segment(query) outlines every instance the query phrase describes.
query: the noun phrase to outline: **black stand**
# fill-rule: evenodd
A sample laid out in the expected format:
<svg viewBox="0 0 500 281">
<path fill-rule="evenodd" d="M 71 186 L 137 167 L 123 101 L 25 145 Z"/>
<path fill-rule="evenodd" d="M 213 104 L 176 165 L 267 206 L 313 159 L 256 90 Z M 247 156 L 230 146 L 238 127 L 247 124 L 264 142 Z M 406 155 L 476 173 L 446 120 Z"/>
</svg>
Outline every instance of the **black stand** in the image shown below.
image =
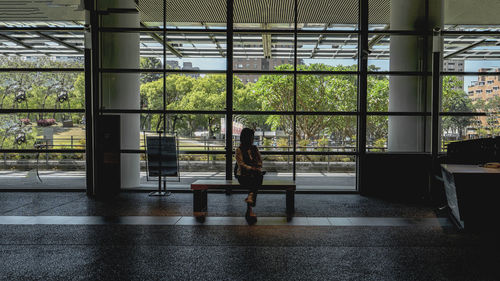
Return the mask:
<svg viewBox="0 0 500 281">
<path fill-rule="evenodd" d="M 158 191 L 149 193 L 149 196 L 170 196 L 171 194 L 171 192 L 167 191 L 166 183 L 166 179 L 163 177 L 162 179 L 162 168 L 161 164 L 162 162 L 160 158 L 159 162 L 159 166 L 158 185 Z M 159 154 L 161 158 L 162 152 L 162 144 L 160 140 L 159 145 Z M 159 137 L 161 140 L 161 136 L 162 132 L 160 130 L 159 132 Z M 162 188 L 162 181 L 163 183 L 163 191 Z"/>
</svg>

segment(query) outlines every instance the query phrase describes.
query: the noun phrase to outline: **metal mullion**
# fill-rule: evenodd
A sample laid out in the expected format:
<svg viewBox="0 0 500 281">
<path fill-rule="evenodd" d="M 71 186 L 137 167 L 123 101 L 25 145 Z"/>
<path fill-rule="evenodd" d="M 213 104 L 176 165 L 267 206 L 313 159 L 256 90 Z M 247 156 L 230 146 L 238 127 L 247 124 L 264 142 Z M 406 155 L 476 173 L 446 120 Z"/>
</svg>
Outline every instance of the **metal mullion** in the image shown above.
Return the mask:
<svg viewBox="0 0 500 281">
<path fill-rule="evenodd" d="M 367 75 L 380 75 L 399 76 L 432 76 L 432 72 L 428 71 L 367 71 Z"/>
<path fill-rule="evenodd" d="M 166 63 L 167 59 L 166 55 L 167 49 L 167 34 L 166 27 L 167 23 L 166 14 L 166 2 L 168 2 L 164 0 L 163 3 L 163 31 L 162 29 L 163 37 L 163 68 L 162 66 L 163 74 L 163 87 L 162 91 L 163 97 L 163 115 L 162 113 L 163 121 L 163 130 L 165 134 L 167 133 L 166 129 L 167 117 L 166 111 L 167 107 L 166 100 L 167 99 L 166 94 Z"/>
<path fill-rule="evenodd" d="M 401 30 L 369 30 L 368 33 L 368 35 L 378 34 L 391 35 L 398 35 L 417 36 L 427 36 L 432 35 L 432 32 L 425 31 L 421 31 Z"/>
<path fill-rule="evenodd" d="M 294 0 L 294 28 L 293 32 L 294 38 L 294 49 L 293 81 L 294 79 L 293 88 L 293 135 L 293 163 L 292 167 L 293 167 L 292 175 L 294 182 L 296 179 L 296 172 L 297 150 L 297 114 L 296 116 L 297 110 L 297 52 L 298 46 L 297 48 L 298 40 L 298 0 Z"/>
<path fill-rule="evenodd" d="M 39 109 L 35 108 L 23 109 L 7 109 L 9 108 L 3 109 L 4 108 L 0 109 L 0 114 L 21 113 L 85 113 L 85 109 Z"/>
<path fill-rule="evenodd" d="M 233 114 L 238 115 L 291 115 L 295 114 L 300 116 L 301 115 L 326 115 L 347 116 L 356 116 L 360 114 L 358 112 L 350 111 L 345 112 L 339 111 L 316 111 L 318 112 L 312 111 L 258 111 L 233 111 Z"/>
<path fill-rule="evenodd" d="M 79 31 L 83 32 L 85 30 L 83 26 L 81 27 L 30 27 L 0 27 L 0 32 L 34 32 L 39 31 L 43 32 L 62 31 Z"/>
<path fill-rule="evenodd" d="M 432 34 L 428 35 L 423 35 L 423 43 L 424 47 L 422 48 L 423 58 L 422 67 L 422 71 L 429 72 L 428 66 L 429 42 L 428 37 L 434 35 Z M 421 75 L 422 83 L 422 89 L 424 97 L 424 102 L 423 106 L 424 110 L 428 111 L 428 75 Z M 424 31 L 427 33 L 429 32 L 428 28 L 429 22 L 429 0 L 425 0 L 425 12 L 424 10 L 425 15 L 424 19 L 425 19 Z M 426 151 L 427 145 L 427 130 L 428 122 L 424 117 L 423 124 L 423 136 L 422 134 L 423 142 L 423 151 Z M 431 145 L 433 144 L 432 137 L 433 137 L 431 134 Z M 431 123 L 431 133 L 433 128 Z M 431 70 L 431 76 L 432 74 L 432 68 Z M 431 100 L 432 103 L 432 97 Z"/>
<path fill-rule="evenodd" d="M 439 73 L 443 76 L 491 76 L 500 75 L 500 72 L 446 72 L 442 71 Z"/>
<path fill-rule="evenodd" d="M 319 152 L 321 151 L 314 152 L 308 151 L 310 152 L 302 151 L 298 151 L 294 154 L 294 152 L 292 151 L 266 151 L 264 150 L 259 152 L 263 155 L 315 155 L 315 156 L 332 155 L 347 155 L 356 156 L 359 154 L 356 152 L 333 152 L 335 151 L 329 152 Z M 322 147 L 318 147 L 318 149 L 320 148 Z"/>
<path fill-rule="evenodd" d="M 190 150 L 188 151 L 184 150 L 179 150 L 179 154 L 201 154 L 220 155 L 225 155 L 225 151 L 223 150 L 215 150 L 211 151 L 201 150 Z M 146 153 L 146 150 L 142 149 L 122 149 L 121 148 L 120 153 L 127 154 L 142 154 Z"/>
<path fill-rule="evenodd" d="M 358 69 L 360 73 L 358 77 L 358 111 L 360 114 L 357 121 L 358 125 L 357 138 L 358 151 L 357 172 L 357 190 L 361 192 L 366 188 L 366 147 L 367 125 L 367 103 L 368 81 L 368 66 L 369 44 L 369 25 L 368 21 L 369 11 L 369 0 L 359 0 L 358 28 L 361 32 L 358 38 Z"/>
<path fill-rule="evenodd" d="M 500 113 L 494 112 L 496 113 L 484 112 L 439 112 L 439 116 L 478 116 L 487 116 L 492 114 L 494 115 Z"/>
<path fill-rule="evenodd" d="M 357 75 L 360 73 L 357 71 L 308 71 L 298 70 L 294 73 L 296 73 L 300 75 Z M 234 70 L 233 72 L 236 74 L 251 74 L 272 75 L 292 75 L 295 71 L 289 70 L 291 71 L 285 71 L 253 70 Z"/>
<path fill-rule="evenodd" d="M 440 121 L 440 103 L 441 81 L 441 77 L 440 73 L 441 69 L 441 59 L 442 57 L 441 48 L 437 49 L 437 46 L 433 46 L 432 59 L 433 76 L 432 77 L 432 134 L 431 132 L 432 140 L 431 149 L 433 161 L 433 166 L 436 166 L 438 157 L 439 156 L 440 146 L 441 133 L 439 129 Z M 433 36 L 440 36 L 438 33 Z"/>
<path fill-rule="evenodd" d="M 429 152 L 391 152 L 387 151 L 385 152 L 367 152 L 367 154 L 374 155 L 398 155 L 405 156 L 422 155 L 431 155 L 431 153 Z"/>
<path fill-rule="evenodd" d="M 90 16 L 91 46 L 91 101 L 89 101 L 90 108 L 86 109 L 91 111 L 92 120 L 86 120 L 87 124 L 91 123 L 90 126 L 91 132 L 87 134 L 92 138 L 85 141 L 89 143 L 88 147 L 91 148 L 92 156 L 92 165 L 86 168 L 90 168 L 90 170 L 87 174 L 92 176 L 92 178 L 86 182 L 91 184 L 87 186 L 87 194 L 92 196 L 96 194 L 97 181 L 96 177 L 97 169 L 97 143 L 97 132 L 96 128 L 97 124 L 97 116 L 99 115 L 100 103 L 102 95 L 101 92 L 101 75 L 99 71 L 100 66 L 100 58 L 101 44 L 100 42 L 101 38 L 99 30 L 100 26 L 100 18 L 96 11 L 97 9 L 97 1 L 88 1 L 91 6 Z"/>
<path fill-rule="evenodd" d="M 359 153 L 354 151 L 344 151 L 346 152 L 334 151 L 329 152 L 327 151 L 298 151 L 297 150 L 296 155 L 312 155 L 316 156 L 331 155 L 344 155 L 355 156 L 359 155 Z M 315 148 L 313 147 L 309 147 L 313 149 Z M 319 149 L 323 147 L 317 147 Z"/>
<path fill-rule="evenodd" d="M 233 144 L 232 126 L 233 114 L 233 49 L 234 19 L 233 0 L 226 0 L 226 24 L 227 22 L 226 31 L 227 31 L 226 36 L 226 73 L 226 119 L 225 117 L 226 127 L 225 157 L 226 162 L 225 169 L 225 176 L 226 180 L 232 180 L 232 166 Z"/>
<path fill-rule="evenodd" d="M 0 149 L 0 153 L 76 153 L 84 153 L 87 151 L 84 149 Z"/>
<path fill-rule="evenodd" d="M 236 29 L 235 28 L 234 33 L 251 34 L 274 33 L 279 34 L 291 34 L 295 32 L 295 29 L 241 29 Z M 359 34 L 359 31 L 355 30 L 350 31 L 338 30 L 302 30 L 298 31 L 297 29 L 297 33 L 302 34 L 320 34 L 318 33 L 325 34 Z"/>
<path fill-rule="evenodd" d="M 500 37 L 500 31 L 451 31 L 443 30 L 442 33 L 442 35 L 499 35 Z"/>
<path fill-rule="evenodd" d="M 224 114 L 227 112 L 225 111 L 221 111 L 201 110 L 197 111 L 191 110 L 172 110 L 154 109 L 156 110 L 148 109 L 102 109 L 101 108 L 100 113 L 107 113 L 134 114 L 161 114 L 165 113 L 170 114 Z"/>
<path fill-rule="evenodd" d="M 366 115 L 371 116 L 415 116 L 419 117 L 419 116 L 423 117 L 427 116 L 431 116 L 431 112 L 366 112 Z"/>
<path fill-rule="evenodd" d="M 166 69 L 142 69 L 122 68 L 101 68 L 98 70 L 102 73 L 175 73 L 202 74 L 219 74 L 226 73 L 226 71 L 224 70 L 188 70 Z"/>
<path fill-rule="evenodd" d="M 226 29 L 204 29 L 200 28 L 196 29 L 178 28 L 157 28 L 150 27 L 146 28 L 142 27 L 133 28 L 133 27 L 128 28 L 124 27 L 100 27 L 99 30 L 100 32 L 123 33 L 135 33 L 139 32 L 144 33 L 154 33 L 163 32 L 164 29 L 169 33 L 173 34 L 180 33 L 197 33 L 204 34 L 206 33 L 215 34 L 219 33 L 222 34 L 226 33 Z"/>
<path fill-rule="evenodd" d="M 0 68 L 0 72 L 83 72 L 86 70 L 83 68 Z"/>
<path fill-rule="evenodd" d="M 355 75 L 359 75 L 360 72 L 358 71 L 307 71 L 299 70 L 301 71 L 296 71 L 297 74 L 302 75 L 350 75 L 354 76 Z"/>
</svg>

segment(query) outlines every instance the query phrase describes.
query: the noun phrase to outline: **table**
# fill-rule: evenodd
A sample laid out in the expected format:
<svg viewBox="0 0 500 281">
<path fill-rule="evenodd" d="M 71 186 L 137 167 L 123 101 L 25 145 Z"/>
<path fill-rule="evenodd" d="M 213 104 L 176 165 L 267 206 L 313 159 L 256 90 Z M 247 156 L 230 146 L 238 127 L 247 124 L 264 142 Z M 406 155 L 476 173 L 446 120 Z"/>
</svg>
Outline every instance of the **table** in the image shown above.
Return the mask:
<svg viewBox="0 0 500 281">
<path fill-rule="evenodd" d="M 441 166 L 448 205 L 454 218 L 461 228 L 466 228 L 487 227 L 497 223 L 500 208 L 497 207 L 500 196 L 500 169 L 492 168 L 485 168 L 478 165 L 470 165 L 442 164 Z"/>
</svg>

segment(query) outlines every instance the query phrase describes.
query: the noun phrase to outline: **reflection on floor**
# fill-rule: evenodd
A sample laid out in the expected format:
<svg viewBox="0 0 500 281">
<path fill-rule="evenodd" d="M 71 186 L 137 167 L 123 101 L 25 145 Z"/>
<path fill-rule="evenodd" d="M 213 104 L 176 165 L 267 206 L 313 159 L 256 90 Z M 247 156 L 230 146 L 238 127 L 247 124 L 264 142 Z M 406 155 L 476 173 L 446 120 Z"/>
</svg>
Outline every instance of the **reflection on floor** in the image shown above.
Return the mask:
<svg viewBox="0 0 500 281">
<path fill-rule="evenodd" d="M 0 171 L 0 189 L 69 189 L 85 189 L 85 171 L 41 171 L 37 174 L 35 170 L 30 171 Z M 297 173 L 297 178 L 296 182 L 298 190 L 355 190 L 355 183 L 356 181 L 354 173 Z M 167 183 L 168 189 L 175 190 L 185 190 L 190 189 L 190 184 L 196 180 L 201 179 L 225 179 L 225 174 L 221 172 L 182 172 L 180 179 L 170 178 Z M 145 172 L 141 172 L 141 184 L 139 188 L 143 188 L 149 190 L 155 190 L 157 187 L 157 181 L 153 178 L 148 178 Z M 292 179 L 292 173 L 267 173 L 265 179 Z"/>
<path fill-rule="evenodd" d="M 0 279 L 5 280 L 500 280 L 498 252 L 498 235 L 462 233 L 457 231 L 445 216 L 429 207 L 395 203 L 353 195 L 328 195 L 298 194 L 296 199 L 297 217 L 288 224 L 283 217 L 284 207 L 282 194 L 261 194 L 258 199 L 256 211 L 262 223 L 253 227 L 243 224 L 244 194 L 225 195 L 220 193 L 209 195 L 209 217 L 206 224 L 199 224 L 191 217 L 192 197 L 189 193 L 175 193 L 169 197 L 150 197 L 145 193 L 123 193 L 112 201 L 95 201 L 79 192 L 0 192 Z"/>
</svg>

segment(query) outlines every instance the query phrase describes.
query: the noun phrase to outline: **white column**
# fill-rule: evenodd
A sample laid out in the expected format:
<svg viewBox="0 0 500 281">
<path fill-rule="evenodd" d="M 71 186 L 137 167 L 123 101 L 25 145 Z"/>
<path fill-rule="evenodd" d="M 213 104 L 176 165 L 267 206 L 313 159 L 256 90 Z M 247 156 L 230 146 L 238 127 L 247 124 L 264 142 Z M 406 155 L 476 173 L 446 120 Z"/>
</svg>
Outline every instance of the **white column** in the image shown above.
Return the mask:
<svg viewBox="0 0 500 281">
<path fill-rule="evenodd" d="M 140 39 L 138 33 L 119 33 L 101 32 L 101 56 L 103 68 L 131 68 L 135 69 L 139 68 L 140 58 Z M 139 73 L 103 73 L 101 82 L 102 84 L 102 100 L 104 108 L 109 109 L 140 109 L 140 78 Z M 136 11 L 136 5 L 134 0 L 109 0 L 101 2 L 100 10 L 105 10 L 109 8 L 122 9 L 131 9 L 131 12 L 123 13 L 124 12 L 114 13 L 110 11 L 109 15 L 102 15 L 102 27 L 109 27 L 136 28 L 140 27 L 139 13 Z M 121 114 L 121 149 L 140 149 L 140 116 L 137 114 Z M 140 183 L 140 154 L 121 154 L 121 182 L 122 188 L 138 187 Z"/>
<path fill-rule="evenodd" d="M 389 116 L 388 149 L 393 152 L 406 152 L 429 151 L 431 139 L 431 125 L 430 118 L 421 117 Z M 423 89 L 422 77 L 416 76 L 390 76 L 389 111 L 408 112 L 415 112 L 430 111 L 431 105 L 431 77 L 428 78 L 427 88 Z M 390 42 L 390 71 L 418 71 L 423 70 L 423 55 L 427 56 L 428 62 L 428 71 L 432 66 L 432 37 L 428 36 L 428 54 L 423 54 L 424 42 L 423 38 L 419 36 L 399 35 L 391 35 Z M 391 30 L 399 30 L 412 31 L 425 29 L 425 0 L 391 0 L 391 11 L 390 26 Z M 427 30 L 443 26 L 443 0 L 429 1 L 429 26 Z"/>
</svg>

